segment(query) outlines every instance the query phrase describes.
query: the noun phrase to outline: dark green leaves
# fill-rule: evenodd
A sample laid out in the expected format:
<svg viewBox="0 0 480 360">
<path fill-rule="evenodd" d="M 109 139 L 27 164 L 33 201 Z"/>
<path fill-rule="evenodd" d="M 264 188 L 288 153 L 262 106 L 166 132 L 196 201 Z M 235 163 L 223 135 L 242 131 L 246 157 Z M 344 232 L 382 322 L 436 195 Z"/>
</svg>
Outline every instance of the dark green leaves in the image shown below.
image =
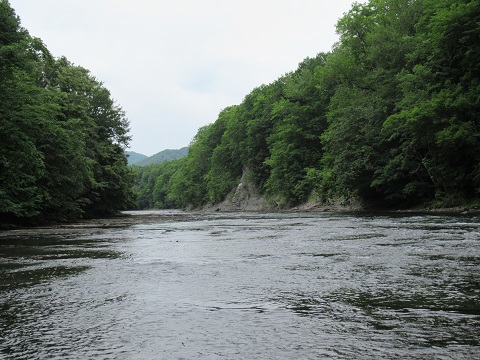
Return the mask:
<svg viewBox="0 0 480 360">
<path fill-rule="evenodd" d="M 246 96 L 241 104 L 225 110 L 214 124 L 199 131 L 184 162 L 178 163 L 166 185 L 166 177 L 162 177 L 164 197 L 176 200 L 169 205 L 201 205 L 222 200 L 234 190 L 243 172 L 249 173 L 249 180 L 275 204 L 287 206 L 304 201 L 313 196 L 326 200 L 359 200 L 366 207 L 404 207 L 429 204 L 451 206 L 475 201 L 480 195 L 480 1 L 426 0 L 371 0 L 364 4 L 355 3 L 352 8 L 337 24 L 340 41 L 329 54 L 321 54 L 300 64 L 297 70 L 281 77 L 271 84 L 259 86 Z"/>
<path fill-rule="evenodd" d="M 126 165 L 124 150 L 128 143 L 128 122 L 122 109 L 113 102 L 108 91 L 87 70 L 69 63 L 65 58 L 53 59 L 41 40 L 30 37 L 27 31 L 19 27 L 19 21 L 6 0 L 0 0 L 0 219 L 0 223 L 37 223 L 73 219 L 85 216 L 99 216 L 110 215 L 131 205 L 133 200 L 131 187 L 134 179 Z"/>
</svg>

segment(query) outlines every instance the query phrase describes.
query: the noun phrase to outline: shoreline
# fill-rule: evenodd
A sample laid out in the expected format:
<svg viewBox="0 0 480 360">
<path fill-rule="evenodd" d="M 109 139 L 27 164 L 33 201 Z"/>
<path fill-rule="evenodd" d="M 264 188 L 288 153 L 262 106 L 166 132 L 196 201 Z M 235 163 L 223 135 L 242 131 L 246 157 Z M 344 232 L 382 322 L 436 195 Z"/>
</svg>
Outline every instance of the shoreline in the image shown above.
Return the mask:
<svg viewBox="0 0 480 360">
<path fill-rule="evenodd" d="M 162 209 L 138 210 L 133 210 L 125 211 L 118 215 L 110 218 L 88 219 L 72 222 L 60 223 L 31 227 L 19 227 L 10 229 L 0 230 L 0 242 L 5 239 L 12 239 L 19 238 L 25 235 L 54 236 L 59 236 L 63 234 L 82 233 L 86 235 L 101 234 L 109 231 L 113 228 L 123 228 L 129 226 L 143 224 L 174 222 L 181 222 L 201 220 L 208 216 L 217 214 L 262 213 L 346 213 L 362 215 L 362 214 L 395 215 L 433 215 L 456 216 L 476 216 L 480 215 L 480 209 L 470 209 L 462 207 L 431 209 L 422 208 L 399 210 L 365 210 L 351 209 L 347 207 L 317 206 L 312 206 L 307 209 L 302 207 L 297 207 L 285 209 L 236 210 L 206 209 L 193 210 L 173 209 L 168 210 Z"/>
</svg>

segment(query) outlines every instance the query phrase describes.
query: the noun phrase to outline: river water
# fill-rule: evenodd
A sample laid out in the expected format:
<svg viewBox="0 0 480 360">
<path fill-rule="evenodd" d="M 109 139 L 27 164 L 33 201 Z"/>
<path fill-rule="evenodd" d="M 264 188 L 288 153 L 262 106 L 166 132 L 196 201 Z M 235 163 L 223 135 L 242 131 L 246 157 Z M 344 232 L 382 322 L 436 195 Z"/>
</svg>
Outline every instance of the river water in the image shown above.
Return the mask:
<svg viewBox="0 0 480 360">
<path fill-rule="evenodd" d="M 474 216 L 313 213 L 215 213 L 193 215 L 181 221 L 166 220 L 78 231 L 33 231 L 19 236 L 15 231 L 4 233 L 0 239 L 0 358 L 13 359 L 359 359 L 479 359 L 480 353 L 480 217 Z"/>
</svg>

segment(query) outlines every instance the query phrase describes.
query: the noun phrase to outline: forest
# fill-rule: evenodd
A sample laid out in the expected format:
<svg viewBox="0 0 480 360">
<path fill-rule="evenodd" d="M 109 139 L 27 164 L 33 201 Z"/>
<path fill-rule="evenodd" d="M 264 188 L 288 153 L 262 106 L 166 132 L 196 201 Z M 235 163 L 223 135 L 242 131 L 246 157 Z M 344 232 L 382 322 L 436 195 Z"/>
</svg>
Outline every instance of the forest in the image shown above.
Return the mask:
<svg viewBox="0 0 480 360">
<path fill-rule="evenodd" d="M 113 100 L 108 90 L 86 69 L 71 63 L 65 57 L 55 58 L 39 38 L 31 37 L 27 30 L 21 27 L 20 20 L 7 0 L 0 0 L 0 228 L 15 225 L 34 225 L 43 223 L 114 215 L 120 210 L 133 207 L 135 198 L 132 189 L 134 178 L 133 172 L 127 165 L 125 150 L 129 143 L 129 123 L 123 110 Z"/>
<path fill-rule="evenodd" d="M 396 209 L 418 207 L 480 207 L 480 1 L 426 0 L 372 0 L 354 5 L 336 24 L 339 39 L 330 52 L 304 59 L 294 71 L 283 75 L 273 82 L 255 87 L 240 103 L 223 109 L 214 122 L 199 129 L 185 157 L 143 167 L 128 166 L 125 151 L 129 144 L 129 122 L 124 111 L 112 98 L 108 89 L 86 69 L 72 63 L 64 57 L 53 57 L 41 39 L 29 35 L 7 0 L 0 0 L 0 226 L 29 225 L 113 215 L 123 209 L 199 207 L 220 202 L 233 192 L 243 175 L 276 207 L 288 208 L 312 199 L 323 201 L 360 202 L 364 208 Z"/>
<path fill-rule="evenodd" d="M 365 4 L 357 3 L 337 22 L 336 30 L 340 37 L 330 52 L 304 59 L 295 70 L 281 76 L 271 84 L 259 86 L 246 95 L 241 103 L 223 109 L 214 122 L 199 129 L 191 143 L 186 157 L 161 164 L 137 168 L 135 188 L 138 208 L 177 208 L 217 203 L 230 194 L 244 174 L 272 204 L 285 208 L 314 198 L 320 201 L 340 200 L 344 202 L 357 201 L 365 208 L 396 209 L 423 206 L 433 207 L 480 206 L 480 1 L 426 0 L 371 0 Z"/>
</svg>

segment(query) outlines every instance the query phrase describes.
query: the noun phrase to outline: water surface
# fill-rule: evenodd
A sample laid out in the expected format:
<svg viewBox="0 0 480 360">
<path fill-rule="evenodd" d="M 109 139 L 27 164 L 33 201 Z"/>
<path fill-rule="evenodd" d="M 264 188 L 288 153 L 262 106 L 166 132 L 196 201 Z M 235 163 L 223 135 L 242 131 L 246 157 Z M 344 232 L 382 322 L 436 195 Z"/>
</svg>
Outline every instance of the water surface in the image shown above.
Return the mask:
<svg viewBox="0 0 480 360">
<path fill-rule="evenodd" d="M 0 238 L 0 357 L 7 359 L 302 359 L 474 359 L 480 357 L 480 226 L 478 217 L 426 215 L 370 215 L 323 213 L 216 213 L 186 217 L 179 221 L 155 221 L 118 227 L 89 228 L 84 231 L 35 231 L 24 234 L 4 233 Z"/>
</svg>

